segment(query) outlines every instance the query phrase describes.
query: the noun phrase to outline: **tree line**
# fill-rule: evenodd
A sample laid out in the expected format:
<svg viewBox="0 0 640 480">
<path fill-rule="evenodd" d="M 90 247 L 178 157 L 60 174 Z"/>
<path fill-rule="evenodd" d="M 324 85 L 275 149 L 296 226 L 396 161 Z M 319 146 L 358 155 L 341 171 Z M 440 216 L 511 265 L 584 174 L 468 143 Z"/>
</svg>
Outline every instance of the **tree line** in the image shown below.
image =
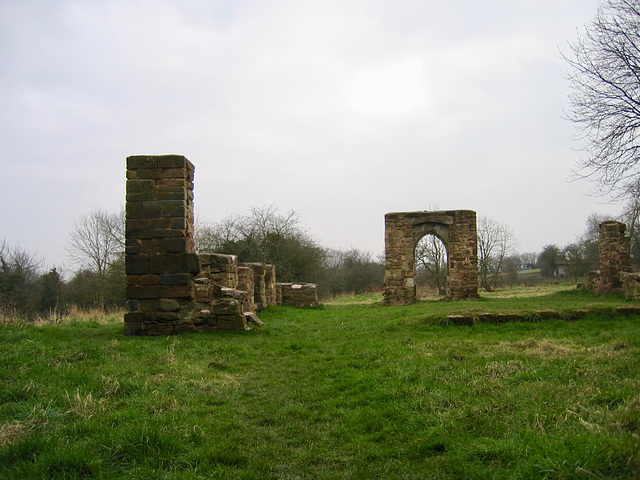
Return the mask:
<svg viewBox="0 0 640 480">
<path fill-rule="evenodd" d="M 0 243 L 0 313 L 4 316 L 33 317 L 39 315 L 66 315 L 71 308 L 111 310 L 125 307 L 125 212 L 110 213 L 96 209 L 81 217 L 71 228 L 66 248 L 69 258 L 76 269 L 67 280 L 56 267 L 43 272 L 43 261 L 18 246 L 11 246 L 4 242 Z M 216 223 L 196 222 L 195 244 L 197 253 L 220 253 L 236 255 L 241 262 L 262 262 L 276 265 L 278 281 L 317 283 L 322 298 L 345 294 L 379 292 L 382 288 L 385 265 L 383 258 L 375 258 L 368 252 L 355 248 L 341 250 L 326 248 L 310 236 L 305 229 L 297 212 L 279 213 L 276 207 L 251 208 L 245 215 L 230 215 Z M 478 267 L 479 287 L 487 291 L 524 282 L 519 274 L 525 269 L 538 269 L 541 280 L 565 276 L 575 282 L 587 271 L 598 269 L 598 229 L 601 222 L 610 218 L 596 214 L 588 217 L 586 231 L 574 241 L 565 246 L 547 245 L 538 253 L 517 253 L 515 235 L 507 226 L 492 218 L 481 216 L 478 220 Z M 416 246 L 416 280 L 419 287 L 441 295 L 445 293 L 447 280 L 447 250 L 443 243 L 434 235 L 426 235 Z M 626 221 L 631 239 L 632 262 L 636 269 L 640 268 L 640 228 L 638 224 L 639 209 L 636 204 L 629 204 L 622 217 Z"/>
<path fill-rule="evenodd" d="M 75 268 L 70 278 L 65 279 L 57 267 L 43 273 L 44 261 L 27 252 L 19 246 L 11 246 L 4 242 L 0 246 L 0 317 L 34 318 L 39 315 L 66 315 L 71 308 L 110 310 L 122 308 L 126 305 L 125 240 L 125 216 L 123 211 L 113 213 L 95 210 L 82 216 L 71 228 L 66 247 L 70 262 Z M 231 215 L 217 223 L 196 222 L 195 241 L 196 253 L 220 253 L 237 255 L 240 262 L 262 262 L 276 265 L 278 282 L 317 282 L 322 298 L 343 293 L 361 293 L 381 289 L 384 265 L 381 259 L 374 259 L 370 253 L 354 248 L 345 250 L 331 249 L 322 246 L 305 231 L 297 211 L 282 214 L 272 207 L 253 208 L 246 215 Z"/>
</svg>

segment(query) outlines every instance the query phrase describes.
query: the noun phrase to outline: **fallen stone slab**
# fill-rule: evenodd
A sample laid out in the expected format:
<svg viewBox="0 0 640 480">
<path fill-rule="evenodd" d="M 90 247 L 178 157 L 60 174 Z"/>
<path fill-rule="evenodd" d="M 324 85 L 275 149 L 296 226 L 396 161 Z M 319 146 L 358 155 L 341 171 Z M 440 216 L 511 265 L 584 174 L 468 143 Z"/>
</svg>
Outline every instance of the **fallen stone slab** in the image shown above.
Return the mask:
<svg viewBox="0 0 640 480">
<path fill-rule="evenodd" d="M 582 319 L 591 314 L 606 314 L 614 316 L 625 316 L 640 315 L 640 306 L 621 306 L 617 307 L 596 307 L 589 309 L 579 309 L 566 311 L 550 310 L 545 310 L 526 312 L 500 313 L 488 312 L 461 314 L 454 314 L 447 316 L 447 323 L 454 325 L 468 326 L 480 323 L 487 323 L 500 324 L 510 322 L 533 322 L 554 319 L 559 319 L 569 321 L 574 321 Z"/>
</svg>

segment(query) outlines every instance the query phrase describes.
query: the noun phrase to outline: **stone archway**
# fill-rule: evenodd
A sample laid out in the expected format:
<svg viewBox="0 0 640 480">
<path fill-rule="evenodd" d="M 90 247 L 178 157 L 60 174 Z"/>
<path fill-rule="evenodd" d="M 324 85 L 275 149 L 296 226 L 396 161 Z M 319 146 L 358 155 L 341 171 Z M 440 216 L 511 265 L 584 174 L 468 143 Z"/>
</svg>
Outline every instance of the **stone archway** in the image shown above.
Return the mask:
<svg viewBox="0 0 640 480">
<path fill-rule="evenodd" d="M 384 279 L 384 303 L 391 305 L 399 305 L 411 303 L 416 300 L 415 273 L 415 248 L 419 240 L 427 234 L 434 234 L 443 241 L 448 252 L 448 269 L 449 273 L 447 291 L 451 300 L 478 298 L 477 255 L 477 232 L 475 211 L 467 210 L 452 210 L 450 211 L 426 211 L 389 213 L 385 215 L 385 249 L 386 265 Z"/>
</svg>

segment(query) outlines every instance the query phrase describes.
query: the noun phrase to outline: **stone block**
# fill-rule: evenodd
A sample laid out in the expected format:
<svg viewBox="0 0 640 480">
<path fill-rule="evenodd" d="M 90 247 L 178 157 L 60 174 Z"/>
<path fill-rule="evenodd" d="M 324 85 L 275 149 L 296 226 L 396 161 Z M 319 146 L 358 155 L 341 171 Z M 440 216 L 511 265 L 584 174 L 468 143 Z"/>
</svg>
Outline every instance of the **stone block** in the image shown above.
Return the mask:
<svg viewBox="0 0 640 480">
<path fill-rule="evenodd" d="M 160 309 L 160 304 L 159 299 L 143 299 L 139 300 L 140 310 L 146 312 L 156 312 Z"/>
<path fill-rule="evenodd" d="M 163 178 L 163 169 L 159 168 L 139 168 L 136 172 L 136 179 L 159 179 Z"/>
<path fill-rule="evenodd" d="M 193 333 L 197 331 L 196 327 L 191 320 L 178 320 L 174 322 L 174 329 L 176 334 L 185 333 Z"/>
<path fill-rule="evenodd" d="M 155 314 L 157 319 L 162 322 L 174 322 L 179 320 L 180 318 L 179 312 L 166 312 L 162 311 Z"/>
<path fill-rule="evenodd" d="M 213 285 L 207 283 L 205 284 L 197 284 L 194 286 L 195 296 L 195 300 L 199 302 L 210 303 L 213 299 Z"/>
<path fill-rule="evenodd" d="M 169 335 L 175 334 L 174 326 L 172 322 L 168 321 L 169 322 L 153 323 L 146 323 L 144 327 L 145 334 L 150 336 Z"/>
<path fill-rule="evenodd" d="M 163 285 L 153 286 L 138 286 L 134 285 L 126 287 L 126 294 L 128 299 L 148 299 L 171 298 L 193 298 L 193 287 L 190 285 L 171 285 L 167 286 Z"/>
<path fill-rule="evenodd" d="M 228 329 L 248 329 L 243 311 L 248 302 L 248 293 L 234 289 L 238 286 L 237 256 L 208 256 L 208 265 L 203 265 L 194 253 L 193 198 L 193 182 L 195 167 L 185 157 L 177 155 L 161 156 L 132 156 L 127 158 L 126 252 L 127 256 L 126 295 L 133 312 L 139 315 L 127 317 L 126 333 L 136 335 L 161 335 L 197 331 L 216 331 L 221 328 Z M 217 282 L 219 298 L 214 293 Z M 203 279 L 193 279 L 196 274 Z"/>
<path fill-rule="evenodd" d="M 141 253 L 142 253 L 142 247 L 141 242 L 137 239 L 128 239 L 127 241 L 126 239 L 125 253 L 129 255 L 135 255 Z"/>
<path fill-rule="evenodd" d="M 129 336 L 136 336 L 145 335 L 144 325 L 145 327 L 144 321 L 127 321 L 125 318 L 124 327 L 124 335 Z"/>
<path fill-rule="evenodd" d="M 166 298 L 161 298 L 159 304 L 160 310 L 167 312 L 178 312 L 181 308 L 180 302 L 178 300 L 171 298 L 172 299 Z"/>
<path fill-rule="evenodd" d="M 171 273 L 179 273 L 179 259 L 178 255 L 164 253 L 166 254 L 159 254 L 149 255 L 149 272 L 158 274 Z"/>
<path fill-rule="evenodd" d="M 178 178 L 182 179 L 186 178 L 187 174 L 187 170 L 183 167 L 181 168 L 168 168 L 164 170 L 164 178 L 170 179 L 171 178 Z"/>
<path fill-rule="evenodd" d="M 127 300 L 127 307 L 128 307 L 130 311 L 135 311 L 140 310 L 140 302 L 139 300 L 131 299 L 129 300 Z"/>
<path fill-rule="evenodd" d="M 183 218 L 178 217 L 174 218 L 170 218 L 170 228 L 173 229 L 182 230 L 186 230 L 188 227 L 186 218 Z"/>
<path fill-rule="evenodd" d="M 145 313 L 136 311 L 137 312 L 128 312 L 124 314 L 124 321 L 132 323 L 145 321 L 147 317 Z"/>
<path fill-rule="evenodd" d="M 238 300 L 231 298 L 216 298 L 211 303 L 210 310 L 212 314 L 219 315 L 242 315 L 242 304 Z"/>
<path fill-rule="evenodd" d="M 125 267 L 127 275 L 137 275 L 146 274 L 150 273 L 149 268 L 149 255 L 138 254 L 140 255 L 125 255 Z"/>
<path fill-rule="evenodd" d="M 218 315 L 216 321 L 217 319 L 217 330 L 248 330 L 249 328 L 246 322 L 246 318 L 241 314 L 237 315 Z"/>
<path fill-rule="evenodd" d="M 156 181 L 149 179 L 129 179 L 126 183 L 126 194 L 132 194 L 153 193 L 156 186 Z"/>
<path fill-rule="evenodd" d="M 156 157 L 156 163 L 159 167 L 167 169 L 168 168 L 188 168 L 190 165 L 192 169 L 194 167 L 189 160 L 185 157 L 181 155 L 164 155 Z"/>
<path fill-rule="evenodd" d="M 184 273 L 190 273 L 195 274 L 200 272 L 201 268 L 198 255 L 194 253 L 181 253 L 178 257 L 178 271 Z"/>
<path fill-rule="evenodd" d="M 164 217 L 187 217 L 187 206 L 185 201 L 185 204 L 180 206 L 163 205 L 159 216 Z"/>
<path fill-rule="evenodd" d="M 156 192 L 156 198 L 160 200 L 182 200 L 186 201 L 188 197 L 187 192 L 184 188 L 168 185 L 158 186 Z"/>
<path fill-rule="evenodd" d="M 148 201 L 152 201 L 154 199 L 154 195 L 151 191 L 146 193 L 130 193 L 126 194 L 125 198 L 127 203 L 136 203 Z"/>
<path fill-rule="evenodd" d="M 157 228 L 154 232 L 154 237 L 159 238 L 185 238 L 185 233 L 180 230 L 176 230 L 168 228 Z"/>
<path fill-rule="evenodd" d="M 146 286 L 159 285 L 159 275 L 155 274 L 147 274 L 145 275 L 140 275 L 138 278 L 138 284 L 142 286 Z"/>
<path fill-rule="evenodd" d="M 140 253 L 149 254 L 162 254 L 166 253 L 165 251 L 165 247 L 164 243 L 162 239 L 154 238 L 150 238 L 148 239 L 144 239 L 140 241 L 142 251 Z"/>
<path fill-rule="evenodd" d="M 160 285 L 191 285 L 192 278 L 191 274 L 185 273 L 161 273 L 159 281 Z"/>
<path fill-rule="evenodd" d="M 187 239 L 178 237 L 179 238 L 162 238 L 165 252 L 170 253 L 187 253 Z"/>
<path fill-rule="evenodd" d="M 151 156 L 128 156 L 126 162 L 128 170 L 136 170 L 142 168 L 153 168 L 156 164 L 156 158 Z"/>
</svg>

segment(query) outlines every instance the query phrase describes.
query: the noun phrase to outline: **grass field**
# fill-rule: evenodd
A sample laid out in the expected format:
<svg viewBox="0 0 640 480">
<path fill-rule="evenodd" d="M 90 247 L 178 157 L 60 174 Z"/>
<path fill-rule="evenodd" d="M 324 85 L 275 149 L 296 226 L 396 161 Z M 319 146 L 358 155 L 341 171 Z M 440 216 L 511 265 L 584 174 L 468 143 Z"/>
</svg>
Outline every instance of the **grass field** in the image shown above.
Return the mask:
<svg viewBox="0 0 640 480">
<path fill-rule="evenodd" d="M 552 308 L 557 310 L 627 304 L 623 299 L 598 297 L 562 286 L 545 291 L 497 292 L 469 302 L 422 302 L 404 307 L 380 307 L 376 296 L 344 297 L 315 311 L 278 307 L 260 313 L 266 327 L 250 331 L 148 338 L 124 337 L 121 315 L 46 326 L 12 322 L 0 328 L 0 478 L 319 479 L 640 478 L 640 318 L 600 313 L 575 322 L 556 320 L 463 326 L 443 325 L 440 319 L 451 313 L 474 311 L 523 311 Z"/>
</svg>

